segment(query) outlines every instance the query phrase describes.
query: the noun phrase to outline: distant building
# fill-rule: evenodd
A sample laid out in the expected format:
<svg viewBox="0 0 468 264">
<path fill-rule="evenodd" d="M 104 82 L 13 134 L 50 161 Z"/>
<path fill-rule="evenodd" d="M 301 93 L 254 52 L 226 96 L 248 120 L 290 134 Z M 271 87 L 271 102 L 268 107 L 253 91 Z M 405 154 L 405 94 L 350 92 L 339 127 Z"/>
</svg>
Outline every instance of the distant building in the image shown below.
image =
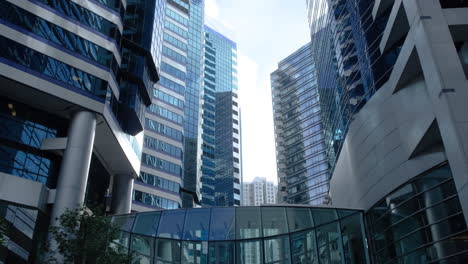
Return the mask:
<svg viewBox="0 0 468 264">
<path fill-rule="evenodd" d="M 273 183 L 268 181 L 263 177 L 257 177 L 250 183 L 242 183 L 242 206 L 255 206 L 265 204 L 276 204 L 277 199 L 276 199 L 278 188 L 278 186 Z"/>
</svg>

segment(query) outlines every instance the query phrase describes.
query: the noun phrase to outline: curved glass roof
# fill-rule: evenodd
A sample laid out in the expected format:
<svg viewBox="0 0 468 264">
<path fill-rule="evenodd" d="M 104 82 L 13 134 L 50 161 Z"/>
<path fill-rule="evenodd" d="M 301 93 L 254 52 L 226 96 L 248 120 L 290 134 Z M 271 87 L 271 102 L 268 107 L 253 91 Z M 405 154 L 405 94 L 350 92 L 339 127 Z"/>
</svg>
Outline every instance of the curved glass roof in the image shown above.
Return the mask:
<svg viewBox="0 0 468 264">
<path fill-rule="evenodd" d="M 120 227 L 122 231 L 153 237 L 181 240 L 200 241 L 217 241 L 250 239 L 280 235 L 318 227 L 360 212 L 356 210 L 298 206 L 259 206 L 257 207 L 223 207 L 201 208 L 167 210 L 123 215 L 113 217 L 113 222 Z"/>
</svg>

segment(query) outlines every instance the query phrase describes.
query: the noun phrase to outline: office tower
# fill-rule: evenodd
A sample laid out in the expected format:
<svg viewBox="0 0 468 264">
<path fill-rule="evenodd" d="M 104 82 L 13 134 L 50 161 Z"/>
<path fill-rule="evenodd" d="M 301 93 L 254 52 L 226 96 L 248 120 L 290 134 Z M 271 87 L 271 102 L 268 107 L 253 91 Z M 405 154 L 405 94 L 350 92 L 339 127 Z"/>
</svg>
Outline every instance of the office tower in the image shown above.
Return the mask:
<svg viewBox="0 0 468 264">
<path fill-rule="evenodd" d="M 21 1 L 0 1 L 0 40 L 1 44 L 0 81 L 0 216 L 8 221 L 9 242 L 0 249 L 0 263 L 35 263 L 35 253 L 49 223 L 55 226 L 57 217 L 68 208 L 73 209 L 83 203 L 105 205 L 110 196 L 110 211 L 118 214 L 130 212 L 133 179 L 139 174 L 143 135 L 144 109 L 151 104 L 152 85 L 159 80 L 158 68 L 161 26 L 158 22 L 164 8 L 164 3 L 156 0 L 148 1 Z"/>
<path fill-rule="evenodd" d="M 205 46 L 203 116 L 202 175 L 201 179 L 202 187 L 202 205 L 211 206 L 227 206 L 240 205 L 240 185 L 241 179 L 240 168 L 240 128 L 237 86 L 237 48 L 234 42 L 207 26 L 205 26 Z"/>
<path fill-rule="evenodd" d="M 278 188 L 273 182 L 268 181 L 263 177 L 256 177 L 253 181 L 249 183 L 245 182 L 242 183 L 242 193 L 241 206 L 256 206 L 266 204 L 276 204 L 276 200 Z"/>
<path fill-rule="evenodd" d="M 192 207 L 200 204 L 201 155 L 202 113 L 201 106 L 203 101 L 201 95 L 203 88 L 203 73 L 204 53 L 203 49 L 204 43 L 204 0 L 192 0 L 190 3 L 188 33 L 187 58 L 187 72 L 185 96 L 184 121 L 184 187 L 181 192 L 183 203 L 183 208 Z"/>
<path fill-rule="evenodd" d="M 183 138 L 184 100 L 186 69 L 186 55 L 188 15 L 188 6 L 182 7 L 171 1 L 166 1 L 164 11 L 163 22 L 160 74 L 160 80 L 153 88 L 151 92 L 152 103 L 145 113 L 144 145 L 141 163 L 141 171 L 134 185 L 132 211 L 142 211 L 153 210 L 157 208 L 177 208 L 181 206 L 180 194 L 180 187 L 182 183 L 183 169 Z"/>
<path fill-rule="evenodd" d="M 315 205 L 325 203 L 328 192 L 329 169 L 327 156 L 325 150 L 324 134 L 317 85 L 316 69 L 310 42 L 280 62 L 276 71 L 271 74 L 272 93 L 275 133 L 278 174 L 278 203 L 309 204 Z"/>
<path fill-rule="evenodd" d="M 314 5 L 325 1 L 309 1 L 310 11 L 321 15 L 311 18 L 313 44 L 318 70 L 318 86 L 324 119 L 325 129 L 330 135 L 326 139 L 327 144 L 336 144 L 334 167 L 330 183 L 330 195 L 333 206 L 365 209 L 369 235 L 368 239 L 373 263 L 384 263 L 390 260 L 400 263 L 465 263 L 468 259 L 466 239 L 462 238 L 467 232 L 468 206 L 468 194 L 466 182 L 468 178 L 467 135 L 464 123 L 467 110 L 467 45 L 468 21 L 462 18 L 467 17 L 468 1 L 424 0 L 380 1 L 355 1 L 345 5 L 344 1 L 329 1 L 328 9 L 321 9 Z M 322 66 L 332 61 L 336 62 L 334 71 Z M 333 125 L 344 120 L 342 128 Z M 338 85 L 329 85 L 334 77 Z"/>
<path fill-rule="evenodd" d="M 387 80 L 399 51 L 397 47 L 381 52 L 378 45 L 390 12 L 384 12 L 375 17 L 372 8 L 376 0 L 353 0 L 348 2 L 339 0 L 308 0 L 307 4 L 312 44 L 312 50 L 316 64 L 318 85 L 322 114 L 322 122 L 325 133 L 325 147 L 329 161 L 330 168 L 332 172 L 337 159 L 340 153 L 350 122 L 355 114 Z"/>
</svg>

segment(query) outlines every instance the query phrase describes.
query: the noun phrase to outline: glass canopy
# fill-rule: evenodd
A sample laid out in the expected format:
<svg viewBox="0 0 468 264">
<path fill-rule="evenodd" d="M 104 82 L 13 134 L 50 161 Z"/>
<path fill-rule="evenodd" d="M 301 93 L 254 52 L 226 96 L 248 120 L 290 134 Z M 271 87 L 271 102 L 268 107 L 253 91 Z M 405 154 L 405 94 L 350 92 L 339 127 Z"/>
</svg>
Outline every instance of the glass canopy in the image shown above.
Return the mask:
<svg viewBox="0 0 468 264">
<path fill-rule="evenodd" d="M 113 221 L 121 230 L 121 237 L 114 241 L 115 245 L 132 252 L 136 255 L 134 263 L 202 263 L 240 263 L 244 264 L 271 263 L 369 263 L 367 248 L 364 237 L 363 213 L 360 211 L 317 207 L 295 206 L 260 206 L 258 207 L 218 207 L 169 210 L 114 216 Z"/>
</svg>

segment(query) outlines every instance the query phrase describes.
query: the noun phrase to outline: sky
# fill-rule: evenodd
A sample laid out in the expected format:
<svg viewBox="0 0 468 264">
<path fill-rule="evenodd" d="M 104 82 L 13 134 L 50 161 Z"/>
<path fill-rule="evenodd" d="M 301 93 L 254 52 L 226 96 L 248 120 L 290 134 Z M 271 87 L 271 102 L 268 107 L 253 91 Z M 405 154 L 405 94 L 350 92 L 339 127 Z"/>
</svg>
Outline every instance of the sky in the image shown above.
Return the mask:
<svg viewBox="0 0 468 264">
<path fill-rule="evenodd" d="M 269 181 L 277 182 L 276 161 L 270 79 L 270 74 L 277 69 L 277 63 L 310 41 L 310 35 L 307 21 L 305 0 L 205 0 L 205 24 L 237 43 L 238 65 L 239 101 L 241 110 L 243 175 L 244 182 L 250 182 L 256 177 L 266 177 Z"/>
</svg>

